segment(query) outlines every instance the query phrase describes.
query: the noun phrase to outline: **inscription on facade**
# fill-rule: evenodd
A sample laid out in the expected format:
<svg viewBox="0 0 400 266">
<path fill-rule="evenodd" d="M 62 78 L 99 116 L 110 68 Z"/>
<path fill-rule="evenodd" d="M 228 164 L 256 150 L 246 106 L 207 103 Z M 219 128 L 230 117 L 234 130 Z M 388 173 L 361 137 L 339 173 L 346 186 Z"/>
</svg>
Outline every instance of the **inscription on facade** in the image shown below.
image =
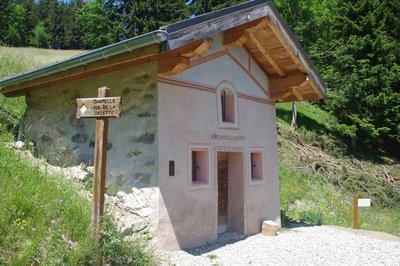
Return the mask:
<svg viewBox="0 0 400 266">
<path fill-rule="evenodd" d="M 244 141 L 245 139 L 245 137 L 244 136 L 240 136 L 224 135 L 219 135 L 215 133 L 211 135 L 211 139 L 221 140 L 225 140 L 240 141 Z"/>
</svg>

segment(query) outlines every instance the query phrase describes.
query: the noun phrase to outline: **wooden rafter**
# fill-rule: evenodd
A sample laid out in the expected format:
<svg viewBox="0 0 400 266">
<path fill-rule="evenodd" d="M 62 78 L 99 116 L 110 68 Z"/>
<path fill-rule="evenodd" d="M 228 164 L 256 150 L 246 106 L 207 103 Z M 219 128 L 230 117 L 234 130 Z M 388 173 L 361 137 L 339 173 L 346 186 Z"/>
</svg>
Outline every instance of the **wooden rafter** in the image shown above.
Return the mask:
<svg viewBox="0 0 400 266">
<path fill-rule="evenodd" d="M 299 73 L 298 74 L 294 74 L 286 77 L 285 78 L 277 77 L 270 77 L 269 79 L 271 94 L 280 94 L 286 92 L 290 87 L 297 86 L 305 81 L 307 77 L 306 75 Z"/>
<path fill-rule="evenodd" d="M 282 35 L 274 23 L 270 18 L 267 19 L 269 29 L 272 31 L 276 38 L 277 38 L 288 53 L 294 62 L 298 67 L 300 71 L 304 74 L 306 73 L 306 72 L 303 65 L 300 61 L 298 57 L 296 56 L 294 52 L 289 46 L 287 42 Z"/>
<path fill-rule="evenodd" d="M 243 46 L 246 41 L 248 40 L 248 36 L 246 35 L 244 31 L 257 31 L 263 29 L 264 29 L 269 25 L 264 17 L 263 19 L 259 19 L 239 26 L 225 31 L 224 34 L 224 46 L 227 48 L 231 48 L 237 46 Z"/>
<path fill-rule="evenodd" d="M 293 95 L 298 99 L 296 100 L 302 101 L 304 100 L 303 96 L 301 94 L 300 86 L 293 86 L 290 91 L 294 94 Z"/>
<path fill-rule="evenodd" d="M 167 59 L 161 60 L 158 63 L 158 72 L 159 74 L 170 75 L 175 75 L 183 71 L 188 67 L 190 63 L 190 59 L 186 57 L 182 56 L 178 57 L 175 57 Z"/>
<path fill-rule="evenodd" d="M 202 41 L 201 42 L 195 49 L 184 54 L 182 54 L 182 56 L 189 57 L 200 57 L 205 53 L 211 48 L 211 39 L 207 38 Z"/>
<path fill-rule="evenodd" d="M 276 72 L 280 77 L 285 77 L 286 75 L 282 68 L 278 65 L 264 46 L 256 35 L 256 33 L 251 32 L 247 32 L 247 33 L 249 37 L 254 43 L 257 47 L 258 49 L 261 53 L 267 60 L 271 65 Z"/>
</svg>

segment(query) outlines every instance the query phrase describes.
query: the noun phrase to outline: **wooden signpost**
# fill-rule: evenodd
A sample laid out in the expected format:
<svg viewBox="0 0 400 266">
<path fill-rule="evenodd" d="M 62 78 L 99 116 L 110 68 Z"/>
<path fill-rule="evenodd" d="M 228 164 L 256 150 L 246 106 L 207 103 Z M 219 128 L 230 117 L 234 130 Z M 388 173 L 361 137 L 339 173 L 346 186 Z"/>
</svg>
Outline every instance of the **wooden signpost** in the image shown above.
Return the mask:
<svg viewBox="0 0 400 266">
<path fill-rule="evenodd" d="M 370 207 L 371 205 L 371 199 L 369 198 L 358 198 L 358 195 L 354 195 L 354 221 L 353 225 L 354 229 L 358 229 L 358 208 L 361 207 Z"/>
<path fill-rule="evenodd" d="M 94 157 L 93 197 L 92 206 L 91 228 L 94 239 L 98 242 L 101 237 L 100 231 L 101 233 L 102 220 L 104 212 L 104 200 L 105 188 L 106 168 L 107 150 L 108 128 L 108 117 L 120 117 L 121 107 L 121 97 L 110 97 L 111 93 L 110 89 L 106 87 L 102 87 L 98 89 L 98 98 L 77 98 L 77 111 L 76 118 L 96 118 L 95 146 Z"/>
</svg>

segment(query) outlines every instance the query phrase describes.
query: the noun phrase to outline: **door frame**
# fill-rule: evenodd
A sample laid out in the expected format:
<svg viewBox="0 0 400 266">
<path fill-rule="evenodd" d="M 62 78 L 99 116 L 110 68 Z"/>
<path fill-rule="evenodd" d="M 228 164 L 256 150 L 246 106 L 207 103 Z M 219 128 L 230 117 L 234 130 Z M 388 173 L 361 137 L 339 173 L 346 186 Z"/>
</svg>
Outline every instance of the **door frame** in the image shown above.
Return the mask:
<svg viewBox="0 0 400 266">
<path fill-rule="evenodd" d="M 218 152 L 237 153 L 242 153 L 242 167 L 243 189 L 243 208 L 244 208 L 243 212 L 244 234 L 247 234 L 247 221 L 246 217 L 247 209 L 247 192 L 246 171 L 247 168 L 246 163 L 246 152 L 245 148 L 238 147 L 214 146 L 213 151 L 213 160 L 214 164 L 213 168 L 214 176 L 214 193 L 215 217 L 214 227 L 215 233 L 215 239 L 219 238 L 218 237 Z M 228 202 L 229 205 L 229 199 Z"/>
</svg>

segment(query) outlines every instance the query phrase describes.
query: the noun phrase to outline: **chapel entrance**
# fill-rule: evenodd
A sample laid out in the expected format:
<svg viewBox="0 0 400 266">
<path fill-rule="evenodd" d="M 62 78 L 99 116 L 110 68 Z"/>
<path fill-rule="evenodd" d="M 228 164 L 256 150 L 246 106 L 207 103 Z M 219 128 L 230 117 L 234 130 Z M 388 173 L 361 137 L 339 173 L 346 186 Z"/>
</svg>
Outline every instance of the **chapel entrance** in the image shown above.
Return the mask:
<svg viewBox="0 0 400 266">
<path fill-rule="evenodd" d="M 217 156 L 218 158 L 218 209 L 218 225 L 217 229 L 218 235 L 227 231 L 231 231 L 240 233 L 244 233 L 244 189 L 243 166 L 243 154 L 239 152 L 218 152 Z"/>
</svg>

